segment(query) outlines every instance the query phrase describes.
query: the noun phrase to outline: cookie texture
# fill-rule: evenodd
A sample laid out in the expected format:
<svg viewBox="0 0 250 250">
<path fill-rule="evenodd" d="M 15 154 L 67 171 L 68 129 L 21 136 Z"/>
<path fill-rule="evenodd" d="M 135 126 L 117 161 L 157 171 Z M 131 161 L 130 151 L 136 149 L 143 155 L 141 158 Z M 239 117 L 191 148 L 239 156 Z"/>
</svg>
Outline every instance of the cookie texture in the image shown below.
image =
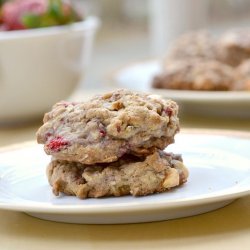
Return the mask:
<svg viewBox="0 0 250 250">
<path fill-rule="evenodd" d="M 222 35 L 218 42 L 219 51 L 219 56 L 220 60 L 227 64 L 234 66 L 238 66 L 240 64 L 245 60 L 249 59 L 250 57 L 250 29 L 248 28 L 244 28 L 246 29 L 242 29 L 231 31 L 229 31 Z"/>
<path fill-rule="evenodd" d="M 157 149 L 163 149 L 169 144 L 174 142 L 174 135 L 179 131 L 178 108 L 177 104 L 170 100 L 164 100 L 156 96 L 136 93 L 126 90 L 118 90 L 103 95 L 97 96 L 87 102 L 79 103 L 59 102 L 53 107 L 51 112 L 45 114 L 43 126 L 37 131 L 37 139 L 38 143 L 43 144 L 46 153 L 60 160 L 79 162 L 83 164 L 94 164 L 100 162 L 114 162 L 125 154 L 131 154 L 139 156 L 151 154 Z"/>
<path fill-rule="evenodd" d="M 202 30 L 203 31 L 193 31 L 182 35 L 177 39 L 176 39 L 170 47 L 168 52 L 165 58 L 165 64 L 168 64 L 169 61 L 177 60 L 181 60 L 198 58 L 202 59 L 211 60 L 215 59 L 217 56 L 217 49 L 216 42 L 210 33 Z"/>
<path fill-rule="evenodd" d="M 92 166 L 71 162 L 55 160 L 50 163 L 47 168 L 47 174 L 49 182 L 53 189 L 54 194 L 58 196 L 60 192 L 70 195 L 74 195 L 80 198 L 112 196 L 122 196 L 130 194 L 134 196 L 142 196 L 150 194 L 163 192 L 186 182 L 188 175 L 188 171 L 184 165 L 180 156 L 166 153 L 162 151 L 157 151 L 150 155 L 140 159 L 134 156 L 125 156 L 115 162 L 106 164 L 96 164 Z"/>
<path fill-rule="evenodd" d="M 234 69 L 231 67 L 217 61 L 207 61 L 196 59 L 197 60 L 174 61 L 168 64 L 163 72 L 155 77 L 153 81 L 153 87 L 158 88 L 174 89 L 185 90 L 205 90 L 209 91 L 216 90 L 229 90 L 233 88 L 234 78 Z"/>
</svg>

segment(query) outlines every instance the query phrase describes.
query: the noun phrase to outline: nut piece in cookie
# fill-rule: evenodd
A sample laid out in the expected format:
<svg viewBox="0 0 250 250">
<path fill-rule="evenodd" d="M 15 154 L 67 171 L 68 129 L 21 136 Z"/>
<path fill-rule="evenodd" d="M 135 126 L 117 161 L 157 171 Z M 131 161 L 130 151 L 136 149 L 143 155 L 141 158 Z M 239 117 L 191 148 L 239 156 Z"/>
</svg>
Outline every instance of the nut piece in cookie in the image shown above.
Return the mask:
<svg viewBox="0 0 250 250">
<path fill-rule="evenodd" d="M 47 174 L 49 182 L 53 189 L 54 194 L 58 196 L 60 192 L 70 195 L 74 195 L 80 198 L 112 196 L 122 196 L 130 194 L 134 196 L 142 196 L 155 193 L 160 193 L 182 184 L 186 182 L 188 177 L 188 171 L 182 162 L 181 158 L 172 154 L 168 154 L 162 151 L 156 151 L 156 152 L 143 158 L 139 158 L 127 155 L 115 162 L 107 164 L 96 164 L 92 166 L 85 165 L 78 163 L 55 160 L 50 163 L 47 169 Z"/>
<path fill-rule="evenodd" d="M 101 162 L 112 162 L 126 154 L 131 154 L 139 156 L 151 154 L 157 149 L 163 149 L 168 145 L 174 142 L 174 136 L 179 130 L 178 107 L 176 103 L 170 100 L 165 100 L 151 95 L 135 93 L 127 90 L 119 90 L 95 97 L 88 102 L 77 103 L 61 102 L 54 105 L 51 111 L 44 116 L 44 123 L 37 133 L 37 139 L 38 143 L 43 144 L 46 153 L 60 160 L 72 161 L 79 162 L 83 164 L 93 164 Z"/>
<path fill-rule="evenodd" d="M 168 64 L 163 72 L 159 75 L 154 78 L 153 83 L 153 87 L 158 88 L 174 89 L 185 90 L 205 90 L 209 91 L 216 90 L 230 90 L 233 88 L 234 78 L 234 69 L 228 65 L 226 65 L 217 61 L 207 61 L 196 59 L 198 60 L 174 61 Z"/>
</svg>

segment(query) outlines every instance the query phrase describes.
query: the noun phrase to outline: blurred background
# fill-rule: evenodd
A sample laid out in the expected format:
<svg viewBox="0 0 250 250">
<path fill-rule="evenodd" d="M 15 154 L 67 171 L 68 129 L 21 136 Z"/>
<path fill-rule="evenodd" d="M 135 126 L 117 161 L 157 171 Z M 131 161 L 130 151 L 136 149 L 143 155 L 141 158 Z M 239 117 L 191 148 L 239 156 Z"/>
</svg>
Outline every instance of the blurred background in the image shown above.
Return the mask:
<svg viewBox="0 0 250 250">
<path fill-rule="evenodd" d="M 246 0 L 178 0 L 78 0 L 74 0 L 75 4 L 87 14 L 95 15 L 99 16 L 102 22 L 101 28 L 98 33 L 92 60 L 91 65 L 96 65 L 93 67 L 90 66 L 85 83 L 82 87 L 97 87 L 107 80 L 108 74 L 118 68 L 132 62 L 140 61 L 164 56 L 169 45 L 173 40 L 181 34 L 190 30 L 201 29 L 207 29 L 217 33 L 225 30 L 229 28 L 246 27 L 250 25 L 250 19 L 249 15 L 250 5 L 250 1 Z"/>
<path fill-rule="evenodd" d="M 76 95 L 70 100 L 85 100 L 98 93 L 105 92 L 118 87 L 110 84 L 115 73 L 127 66 L 143 62 L 154 61 L 153 67 L 155 71 L 155 62 L 160 67 L 161 58 L 164 58 L 171 43 L 182 34 L 189 31 L 203 29 L 210 31 L 214 34 L 220 34 L 229 29 L 243 27 L 250 27 L 250 0 L 104 0 L 65 0 L 64 3 L 71 4 L 84 18 L 83 22 L 78 21 L 71 26 L 55 27 L 16 31 L 0 31 L 0 138 L 3 138 L 2 145 L 34 138 L 36 129 L 41 125 L 43 114 L 51 109 L 51 106 L 59 100 L 66 99 L 76 90 Z M 191 93 L 191 91 L 184 96 L 178 91 L 178 95 L 172 96 L 172 92 L 168 90 L 160 90 L 159 94 L 170 93 L 164 98 L 171 98 L 179 103 L 180 109 L 180 117 L 185 127 L 208 127 L 250 130 L 250 124 L 250 96 L 249 92 L 239 93 L 235 99 L 235 91 L 221 92 Z M 148 69 L 152 70 L 152 65 L 142 65 L 144 71 L 140 71 L 140 77 L 146 76 L 148 81 Z M 134 89 L 139 89 L 143 85 L 139 78 L 129 82 Z M 12 0 L 27 3 L 33 1 L 40 3 L 46 0 Z M 209 113 L 216 116 L 216 123 L 208 119 Z M 13 17 L 9 14 L 5 17 L 11 22 Z M 47 0 L 56 4 L 60 0 Z M 7 10 L 14 15 L 12 7 Z M 151 91 L 157 93 L 157 89 L 147 89 Z M 197 114 L 195 120 L 190 114 Z M 244 123 L 239 120 L 237 118 L 244 118 Z M 137 77 L 135 68 L 132 73 Z M 2 0 L 0 3 L 11 2 Z M 237 119 L 232 122 L 232 117 Z M 53 8 L 51 13 L 55 15 Z M 184 120 L 184 114 L 188 116 Z M 13 133 L 16 128 L 17 133 Z"/>
</svg>

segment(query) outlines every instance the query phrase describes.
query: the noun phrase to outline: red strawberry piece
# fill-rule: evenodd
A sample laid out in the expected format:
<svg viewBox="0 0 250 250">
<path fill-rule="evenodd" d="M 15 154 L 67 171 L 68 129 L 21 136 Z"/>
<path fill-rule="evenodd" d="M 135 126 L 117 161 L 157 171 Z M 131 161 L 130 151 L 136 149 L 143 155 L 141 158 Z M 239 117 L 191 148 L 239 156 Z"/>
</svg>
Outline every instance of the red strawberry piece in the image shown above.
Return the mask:
<svg viewBox="0 0 250 250">
<path fill-rule="evenodd" d="M 105 137 L 106 135 L 106 131 L 103 129 L 101 129 L 99 130 L 101 137 Z"/>
<path fill-rule="evenodd" d="M 30 13 L 38 15 L 44 14 L 46 12 L 48 4 L 48 1 L 44 0 L 13 0 L 15 1 L 10 1 L 5 3 L 2 7 L 2 20 L 7 30 L 21 30 L 26 28 L 22 23 L 22 17 L 26 14 L 30 14 Z"/>
<path fill-rule="evenodd" d="M 117 125 L 117 131 L 119 134 L 121 130 L 121 126 L 119 125 Z"/>
<path fill-rule="evenodd" d="M 164 111 L 169 117 L 173 114 L 173 110 L 171 108 L 167 107 L 168 108 L 164 109 Z"/>
<path fill-rule="evenodd" d="M 46 146 L 52 151 L 57 152 L 69 145 L 69 142 L 62 137 L 60 136 L 55 137 L 54 139 L 50 140 L 49 144 Z"/>
</svg>

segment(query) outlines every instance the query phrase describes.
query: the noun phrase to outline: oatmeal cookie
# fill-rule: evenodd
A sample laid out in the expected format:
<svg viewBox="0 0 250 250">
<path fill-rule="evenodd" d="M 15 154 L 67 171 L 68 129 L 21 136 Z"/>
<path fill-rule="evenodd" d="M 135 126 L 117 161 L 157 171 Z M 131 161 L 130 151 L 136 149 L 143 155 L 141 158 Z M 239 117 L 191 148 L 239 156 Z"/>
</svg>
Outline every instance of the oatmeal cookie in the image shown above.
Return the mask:
<svg viewBox="0 0 250 250">
<path fill-rule="evenodd" d="M 247 29 L 242 29 L 234 31 L 227 32 L 223 35 L 221 37 L 218 42 L 218 43 L 219 51 L 218 49 L 220 60 L 227 64 L 234 66 L 238 66 L 240 64 L 245 60 L 250 58 L 250 30 L 249 28 Z"/>
<path fill-rule="evenodd" d="M 206 31 L 194 31 L 182 35 L 176 40 L 175 40 L 170 48 L 168 53 L 165 59 L 165 64 L 168 64 L 169 61 L 177 60 L 181 60 L 195 58 L 206 59 L 215 59 L 216 57 L 216 44 L 212 36 Z"/>
<path fill-rule="evenodd" d="M 188 171 L 184 165 L 180 156 L 166 153 L 162 151 L 156 151 L 156 152 L 144 158 L 136 159 L 138 157 L 132 156 L 124 156 L 116 162 L 105 164 L 96 164 L 93 166 L 85 165 L 78 163 L 56 160 L 51 162 L 47 168 L 47 175 L 49 182 L 53 189 L 54 194 L 57 195 L 62 192 L 68 195 L 74 195 L 80 198 L 112 196 L 122 196 L 130 194 L 134 196 L 142 196 L 154 193 L 159 193 L 180 185 L 187 181 L 188 175 Z"/>
<path fill-rule="evenodd" d="M 63 160 L 79 162 L 83 164 L 94 164 L 100 162 L 113 162 L 125 154 L 144 155 L 150 154 L 156 149 L 163 149 L 169 144 L 174 142 L 174 136 L 179 130 L 179 121 L 177 115 L 178 111 L 178 107 L 176 103 L 170 100 L 164 100 L 156 96 L 136 93 L 126 90 L 118 90 L 113 92 L 95 97 L 88 102 L 80 103 L 58 102 L 53 108 L 51 112 L 45 114 L 44 121 L 44 125 L 37 131 L 37 139 L 38 143 L 43 144 L 46 153 L 53 156 L 58 159 Z"/>
<path fill-rule="evenodd" d="M 168 64 L 163 72 L 159 75 L 154 78 L 152 83 L 153 87 L 158 88 L 174 89 L 185 90 L 205 90 L 209 91 L 216 90 L 231 90 L 233 86 L 234 80 L 234 69 L 228 65 L 226 65 L 217 61 L 191 60 L 179 61 L 174 61 Z"/>
</svg>

